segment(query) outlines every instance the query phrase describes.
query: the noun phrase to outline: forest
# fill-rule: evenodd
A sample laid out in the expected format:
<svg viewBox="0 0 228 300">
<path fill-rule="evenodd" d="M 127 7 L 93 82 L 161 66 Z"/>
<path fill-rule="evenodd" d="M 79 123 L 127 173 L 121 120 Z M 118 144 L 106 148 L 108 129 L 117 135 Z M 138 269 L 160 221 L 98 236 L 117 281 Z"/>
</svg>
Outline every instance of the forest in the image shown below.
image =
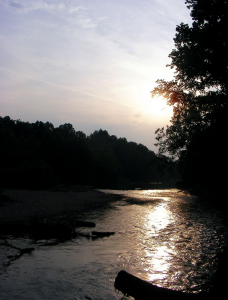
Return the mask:
<svg viewBox="0 0 228 300">
<path fill-rule="evenodd" d="M 107 131 L 102 129 L 95 131 L 88 136 L 81 131 L 75 131 L 72 124 L 66 123 L 55 128 L 52 123 L 37 121 L 34 123 L 24 122 L 20 120 L 13 120 L 8 116 L 0 117 L 0 151 L 1 163 L 0 168 L 1 184 L 2 188 L 38 189 L 49 188 L 60 184 L 67 185 L 85 185 L 102 188 L 129 188 L 133 184 L 140 184 L 167 180 L 172 179 L 177 179 L 178 175 L 176 171 L 175 164 L 168 158 L 163 155 L 158 156 L 144 145 L 133 142 L 128 142 L 126 138 L 118 138 L 114 135 L 110 135 Z"/>
</svg>

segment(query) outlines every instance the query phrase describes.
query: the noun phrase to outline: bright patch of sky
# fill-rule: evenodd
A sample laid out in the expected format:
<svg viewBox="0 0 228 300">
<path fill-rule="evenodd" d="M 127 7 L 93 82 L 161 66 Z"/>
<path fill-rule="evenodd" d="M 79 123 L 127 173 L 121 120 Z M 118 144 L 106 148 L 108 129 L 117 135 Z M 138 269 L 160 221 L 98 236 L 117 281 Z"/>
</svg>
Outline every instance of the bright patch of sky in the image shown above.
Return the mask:
<svg viewBox="0 0 228 300">
<path fill-rule="evenodd" d="M 191 24 L 190 12 L 187 8 L 183 0 L 74 0 L 59 1 L 23 0 L 18 1 L 0 0 L 0 75 L 1 79 L 0 90 L 0 115 L 31 122 L 38 120 L 45 122 L 49 121 L 55 126 L 67 123 L 72 123 L 76 131 L 80 130 L 88 135 L 95 130 L 103 129 L 119 137 L 126 137 L 128 141 L 132 141 L 143 144 L 153 151 L 157 151 L 154 146 L 156 129 L 169 123 L 172 113 L 172 108 L 166 107 L 164 102 L 151 99 L 150 92 L 156 84 L 157 79 L 171 80 L 174 72 L 165 66 L 170 63 L 169 54 L 174 47 L 175 26 L 182 22 Z"/>
</svg>

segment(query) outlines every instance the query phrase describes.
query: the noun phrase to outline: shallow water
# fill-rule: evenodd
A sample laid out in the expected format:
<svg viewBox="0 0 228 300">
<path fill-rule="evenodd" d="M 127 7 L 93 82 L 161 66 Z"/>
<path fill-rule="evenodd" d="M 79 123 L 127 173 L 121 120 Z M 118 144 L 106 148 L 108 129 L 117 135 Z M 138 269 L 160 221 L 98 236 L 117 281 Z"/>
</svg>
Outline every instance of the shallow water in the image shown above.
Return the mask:
<svg viewBox="0 0 228 300">
<path fill-rule="evenodd" d="M 191 292 L 207 291 L 210 287 L 210 281 L 216 269 L 216 257 L 224 248 L 228 235 L 228 226 L 227 219 L 219 212 L 209 206 L 199 202 L 196 198 L 180 193 L 176 190 L 120 191 L 114 191 L 106 190 L 106 192 L 123 195 L 123 200 L 117 200 L 103 207 L 81 215 L 81 219 L 96 222 L 96 231 L 115 231 L 115 235 L 108 237 L 92 240 L 91 238 L 80 237 L 54 246 L 45 246 L 41 244 L 31 246 L 31 240 L 20 239 L 8 240 L 11 244 L 23 247 L 36 247 L 35 251 L 31 255 L 26 254 L 11 262 L 7 257 L 13 250 L 6 247 L 0 246 L 0 254 L 3 262 L 0 268 L 0 291 L 1 299 L 90 299 L 121 299 L 123 294 L 114 290 L 114 281 L 118 272 L 123 269 L 143 279 L 163 287 Z M 80 229 L 88 234 L 93 229 Z"/>
</svg>

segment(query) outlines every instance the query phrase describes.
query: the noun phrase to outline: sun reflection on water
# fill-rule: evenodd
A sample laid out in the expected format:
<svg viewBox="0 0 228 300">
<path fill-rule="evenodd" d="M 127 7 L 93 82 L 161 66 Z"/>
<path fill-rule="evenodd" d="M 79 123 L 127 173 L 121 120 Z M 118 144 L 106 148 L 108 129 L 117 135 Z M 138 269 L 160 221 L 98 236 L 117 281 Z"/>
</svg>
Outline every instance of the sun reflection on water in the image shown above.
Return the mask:
<svg viewBox="0 0 228 300">
<path fill-rule="evenodd" d="M 222 246 L 227 240 L 228 231 L 227 227 L 223 227 L 225 223 L 222 219 L 220 213 L 216 216 L 214 211 L 198 201 L 198 199 L 187 194 L 181 193 L 177 190 L 139 190 L 135 191 L 119 191 L 118 193 L 128 197 L 118 203 L 118 213 L 120 217 L 121 230 L 126 225 L 123 235 L 123 242 L 127 249 L 119 256 L 122 268 L 132 274 L 157 286 L 165 287 L 171 289 L 197 293 L 208 289 L 208 280 L 215 271 L 216 263 L 214 259 Z"/>
<path fill-rule="evenodd" d="M 148 268 L 145 268 L 145 269 L 147 276 L 147 281 L 154 282 L 162 280 L 166 278 L 171 265 L 170 260 L 172 260 L 172 257 L 167 246 L 165 245 L 159 247 L 152 253 L 150 253 L 146 251 L 149 255 L 147 255 L 148 263 L 149 264 Z"/>
<path fill-rule="evenodd" d="M 159 233 L 167 227 L 173 222 L 173 217 L 168 207 L 168 198 L 158 197 L 161 201 L 155 206 L 150 207 L 147 214 L 144 218 L 144 227 L 145 231 L 144 240 L 141 242 L 144 246 L 144 258 L 145 256 L 144 264 L 145 280 L 152 282 L 160 281 L 166 278 L 171 265 L 172 257 L 172 250 L 170 248 L 168 243 L 156 243 L 156 237 L 158 237 Z M 152 238 L 153 240 L 152 244 L 151 242 Z"/>
<path fill-rule="evenodd" d="M 166 206 L 167 206 L 165 202 L 162 202 L 151 210 L 148 211 L 148 214 L 144 221 L 145 222 L 144 224 L 145 228 L 149 228 L 147 229 L 154 228 L 156 232 L 157 231 L 162 229 L 169 225 L 169 224 L 171 221 L 170 211 L 167 210 Z"/>
</svg>

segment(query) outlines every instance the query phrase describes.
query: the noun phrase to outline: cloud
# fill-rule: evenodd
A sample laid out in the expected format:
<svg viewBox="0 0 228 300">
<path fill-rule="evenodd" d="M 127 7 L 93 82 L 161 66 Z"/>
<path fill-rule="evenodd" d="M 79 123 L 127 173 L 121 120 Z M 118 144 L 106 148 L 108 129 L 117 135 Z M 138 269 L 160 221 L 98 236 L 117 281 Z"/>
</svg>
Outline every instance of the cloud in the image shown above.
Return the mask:
<svg viewBox="0 0 228 300">
<path fill-rule="evenodd" d="M 66 12 L 71 14 L 79 11 L 80 10 L 86 10 L 86 8 L 82 5 L 75 6 L 75 5 L 68 4 L 64 2 L 60 2 L 56 1 L 57 2 L 49 1 L 42 1 L 44 0 L 33 1 L 23 0 L 19 2 L 21 3 L 15 1 L 7 2 L 3 3 L 7 6 L 13 8 L 18 9 L 17 13 L 27 13 L 35 11 L 45 11 L 51 13 L 56 13 L 65 11 Z"/>
<path fill-rule="evenodd" d="M 21 4 L 17 2 L 10 2 L 10 6 L 15 7 L 13 8 L 21 9 L 25 7 Z"/>
<path fill-rule="evenodd" d="M 96 28 L 97 26 L 97 24 L 96 23 L 91 20 L 93 19 L 88 18 L 81 19 L 83 18 L 81 18 L 78 22 L 78 23 L 83 29 L 92 28 Z"/>
<path fill-rule="evenodd" d="M 142 114 L 141 113 L 137 113 L 133 115 L 135 118 L 141 118 L 142 116 Z"/>
<path fill-rule="evenodd" d="M 67 8 L 69 13 L 72 14 L 79 11 L 80 10 L 86 10 L 86 8 L 84 6 L 80 5 L 78 6 L 68 6 Z"/>
</svg>

